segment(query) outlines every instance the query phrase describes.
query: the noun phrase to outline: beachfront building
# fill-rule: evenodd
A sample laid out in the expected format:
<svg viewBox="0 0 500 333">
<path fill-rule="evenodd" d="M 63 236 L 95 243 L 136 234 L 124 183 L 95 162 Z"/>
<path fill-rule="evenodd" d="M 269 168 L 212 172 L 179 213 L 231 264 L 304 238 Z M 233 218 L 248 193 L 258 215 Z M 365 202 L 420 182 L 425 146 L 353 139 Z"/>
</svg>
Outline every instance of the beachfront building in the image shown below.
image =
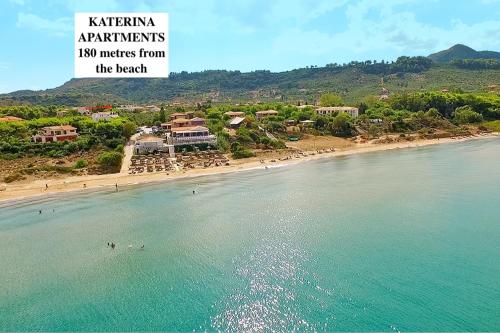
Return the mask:
<svg viewBox="0 0 500 333">
<path fill-rule="evenodd" d="M 228 111 L 223 114 L 231 119 L 233 119 L 237 117 L 244 118 L 245 116 L 245 112 L 235 111 Z"/>
<path fill-rule="evenodd" d="M 42 143 L 49 142 L 74 141 L 78 136 L 77 132 L 75 127 L 68 125 L 64 125 L 60 126 L 55 126 L 43 127 L 39 132 L 39 133 L 33 136 L 32 139 L 33 142 L 38 142 Z"/>
<path fill-rule="evenodd" d="M 315 110 L 315 112 L 319 115 L 325 115 L 330 116 L 336 114 L 344 113 L 348 113 L 351 117 L 357 117 L 359 112 L 358 108 L 354 107 L 342 106 L 338 106 L 340 107 L 320 107 Z"/>
<path fill-rule="evenodd" d="M 5 117 L 0 117 L 0 122 L 11 122 L 20 121 L 24 121 L 24 119 L 18 117 L 12 116 L 3 116 Z"/>
<path fill-rule="evenodd" d="M 146 154 L 158 152 L 169 152 L 171 157 L 175 157 L 174 148 L 172 145 L 165 144 L 165 140 L 162 138 L 154 136 L 148 136 L 143 136 L 136 140 L 135 144 L 134 149 L 135 154 Z"/>
<path fill-rule="evenodd" d="M 278 111 L 274 110 L 267 110 L 263 111 L 257 111 L 256 114 L 256 119 L 259 120 L 272 116 L 276 116 L 278 115 Z"/>
<path fill-rule="evenodd" d="M 172 128 L 167 138 L 168 143 L 177 146 L 187 145 L 206 144 L 216 144 L 216 139 L 215 135 L 210 135 L 208 128 L 201 126 L 194 126 L 190 127 L 182 127 Z"/>
<path fill-rule="evenodd" d="M 93 121 L 108 121 L 114 118 L 117 118 L 118 116 L 119 115 L 115 112 L 112 111 L 108 112 L 101 112 L 93 113 L 92 116 L 91 115 Z"/>
</svg>

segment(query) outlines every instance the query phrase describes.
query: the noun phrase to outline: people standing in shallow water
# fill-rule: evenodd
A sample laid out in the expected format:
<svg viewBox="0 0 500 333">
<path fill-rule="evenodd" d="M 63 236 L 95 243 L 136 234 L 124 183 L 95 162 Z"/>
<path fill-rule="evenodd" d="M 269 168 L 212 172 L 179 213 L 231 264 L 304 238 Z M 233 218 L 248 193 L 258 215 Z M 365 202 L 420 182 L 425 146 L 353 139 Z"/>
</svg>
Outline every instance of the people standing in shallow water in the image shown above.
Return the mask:
<svg viewBox="0 0 500 333">
<path fill-rule="evenodd" d="M 111 247 L 114 251 L 115 248 L 115 245 L 112 241 L 111 246 Z"/>
<path fill-rule="evenodd" d="M 42 210 L 39 210 L 39 214 L 42 214 Z"/>
</svg>

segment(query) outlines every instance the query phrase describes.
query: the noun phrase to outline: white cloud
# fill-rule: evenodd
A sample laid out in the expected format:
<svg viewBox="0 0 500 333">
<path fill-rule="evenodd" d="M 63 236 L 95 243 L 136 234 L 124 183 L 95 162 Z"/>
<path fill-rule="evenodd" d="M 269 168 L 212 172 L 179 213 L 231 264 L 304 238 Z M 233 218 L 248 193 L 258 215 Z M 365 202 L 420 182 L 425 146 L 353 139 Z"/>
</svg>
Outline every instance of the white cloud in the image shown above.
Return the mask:
<svg viewBox="0 0 500 333">
<path fill-rule="evenodd" d="M 500 21 L 482 21 L 475 23 L 467 24 L 460 21 L 451 21 L 449 27 L 440 27 L 420 21 L 413 12 L 402 10 L 400 5 L 409 4 L 417 0 L 362 0 L 348 5 L 345 14 L 348 21 L 346 29 L 338 33 L 330 33 L 305 29 L 298 27 L 291 30 L 284 30 L 274 39 L 273 52 L 286 54 L 292 52 L 305 55 L 330 55 L 334 56 L 340 52 L 350 54 L 352 59 L 352 54 L 386 53 L 392 50 L 395 54 L 423 55 L 452 46 L 457 43 L 463 43 L 477 49 L 491 49 L 500 48 Z"/>
<path fill-rule="evenodd" d="M 64 17 L 53 20 L 46 19 L 33 14 L 20 12 L 17 17 L 17 27 L 21 28 L 25 28 L 40 31 L 44 31 L 56 36 L 65 36 L 69 33 L 73 31 L 73 26 L 72 19 Z"/>
</svg>

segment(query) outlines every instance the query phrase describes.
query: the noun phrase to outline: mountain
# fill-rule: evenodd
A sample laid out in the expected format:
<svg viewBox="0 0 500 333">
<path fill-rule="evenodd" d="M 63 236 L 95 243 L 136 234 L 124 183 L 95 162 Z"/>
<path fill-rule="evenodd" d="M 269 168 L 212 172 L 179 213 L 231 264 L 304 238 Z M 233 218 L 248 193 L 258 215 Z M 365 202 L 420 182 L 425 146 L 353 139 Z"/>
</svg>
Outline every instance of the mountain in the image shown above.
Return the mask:
<svg viewBox="0 0 500 333">
<path fill-rule="evenodd" d="M 449 62 L 453 60 L 474 59 L 495 59 L 500 61 L 500 52 L 488 51 L 477 51 L 465 45 L 460 44 L 456 44 L 450 48 L 430 55 L 427 57 L 438 63 L 444 63 Z"/>
<path fill-rule="evenodd" d="M 266 70 L 247 72 L 219 70 L 211 70 L 190 73 L 186 72 L 173 73 L 167 78 L 140 79 L 100 78 L 73 79 L 56 88 L 40 91 L 32 91 L 26 90 L 0 95 L 0 105 L 25 104 L 60 105 L 75 106 L 108 103 L 116 104 L 177 102 L 182 103 L 204 102 L 208 100 L 217 103 L 236 103 L 281 101 L 295 103 L 300 100 L 313 104 L 324 92 L 334 92 L 342 96 L 346 103 L 357 103 L 369 95 L 379 95 L 384 87 L 392 93 L 408 91 L 449 89 L 476 92 L 486 91 L 488 86 L 499 84 L 500 66 L 488 68 L 464 68 L 455 64 L 434 62 L 428 57 L 403 57 L 391 62 L 354 61 L 347 64 L 329 64 L 323 67 L 314 66 L 281 72 L 273 72 Z M 440 53 L 450 54 L 450 50 L 457 50 L 463 55 L 470 56 L 475 51 L 463 46 L 456 46 Z"/>
</svg>

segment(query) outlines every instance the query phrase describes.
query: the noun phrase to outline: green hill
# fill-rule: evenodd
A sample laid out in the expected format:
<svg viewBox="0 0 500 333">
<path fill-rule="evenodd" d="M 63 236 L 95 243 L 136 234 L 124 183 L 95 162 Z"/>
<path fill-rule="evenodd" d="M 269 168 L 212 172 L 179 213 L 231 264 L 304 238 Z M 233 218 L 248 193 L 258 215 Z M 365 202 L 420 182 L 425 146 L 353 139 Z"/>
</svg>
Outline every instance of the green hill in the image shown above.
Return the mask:
<svg viewBox="0 0 500 333">
<path fill-rule="evenodd" d="M 500 83 L 500 68 L 495 64 L 477 68 L 477 63 L 465 69 L 463 64 L 437 63 L 426 57 L 400 57 L 396 62 L 353 62 L 346 64 L 329 64 L 323 67 L 310 67 L 281 72 L 272 72 L 265 70 L 249 72 L 214 70 L 190 73 L 184 72 L 171 74 L 169 78 L 154 79 L 72 79 L 59 87 L 42 91 L 30 91 L 26 90 L 0 95 L 0 105 L 19 104 L 40 104 L 45 105 L 56 104 L 72 106 L 108 103 L 204 102 L 208 100 L 216 103 L 223 102 L 235 103 L 281 101 L 295 103 L 300 100 L 313 104 L 324 92 L 334 92 L 342 96 L 347 103 L 359 102 L 368 95 L 379 95 L 384 87 L 391 93 L 407 91 L 438 90 L 444 89 L 477 92 L 483 92 Z"/>
<path fill-rule="evenodd" d="M 500 61 L 500 52 L 488 51 L 477 51 L 467 46 L 460 44 L 456 44 L 450 48 L 427 56 L 432 60 L 439 63 L 445 63 L 450 62 L 454 60 L 475 59 L 495 59 Z"/>
</svg>

